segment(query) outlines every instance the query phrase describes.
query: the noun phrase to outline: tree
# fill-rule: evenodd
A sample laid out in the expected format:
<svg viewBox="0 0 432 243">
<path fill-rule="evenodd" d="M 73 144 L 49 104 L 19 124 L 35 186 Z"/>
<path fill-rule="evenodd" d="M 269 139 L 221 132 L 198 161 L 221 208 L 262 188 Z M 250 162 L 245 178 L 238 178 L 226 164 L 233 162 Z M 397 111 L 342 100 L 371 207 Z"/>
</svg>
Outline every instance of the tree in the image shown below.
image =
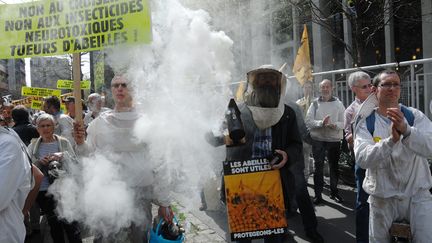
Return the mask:
<svg viewBox="0 0 432 243">
<path fill-rule="evenodd" d="M 369 52 L 376 56 L 377 62 L 381 63 L 386 61 L 383 55 L 384 43 L 384 29 L 393 21 L 397 22 L 394 26 L 399 29 L 400 26 L 405 26 L 413 28 L 416 24 L 418 27 L 421 22 L 420 1 L 416 0 L 340 0 L 317 1 L 313 0 L 300 1 L 292 0 L 286 0 L 295 7 L 300 15 L 300 19 L 303 23 L 312 22 L 319 25 L 332 36 L 333 40 L 344 48 L 351 57 L 354 64 L 361 65 L 365 64 L 363 59 Z M 344 37 L 343 24 L 342 19 L 345 18 L 352 31 L 352 43 L 347 43 Z"/>
</svg>

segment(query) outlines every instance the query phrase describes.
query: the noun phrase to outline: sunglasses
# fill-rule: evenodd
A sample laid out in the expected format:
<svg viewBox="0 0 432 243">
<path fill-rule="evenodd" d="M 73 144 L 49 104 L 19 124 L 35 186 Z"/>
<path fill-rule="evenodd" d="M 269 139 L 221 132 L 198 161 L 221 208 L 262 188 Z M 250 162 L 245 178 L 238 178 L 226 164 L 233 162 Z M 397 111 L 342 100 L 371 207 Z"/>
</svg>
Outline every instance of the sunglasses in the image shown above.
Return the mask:
<svg viewBox="0 0 432 243">
<path fill-rule="evenodd" d="M 113 88 L 119 88 L 121 86 L 123 88 L 127 88 L 127 84 L 125 83 L 115 83 L 110 86 Z"/>
<path fill-rule="evenodd" d="M 371 85 L 370 83 L 365 85 L 359 86 L 355 86 L 361 89 L 366 89 L 372 87 L 372 83 Z"/>
</svg>

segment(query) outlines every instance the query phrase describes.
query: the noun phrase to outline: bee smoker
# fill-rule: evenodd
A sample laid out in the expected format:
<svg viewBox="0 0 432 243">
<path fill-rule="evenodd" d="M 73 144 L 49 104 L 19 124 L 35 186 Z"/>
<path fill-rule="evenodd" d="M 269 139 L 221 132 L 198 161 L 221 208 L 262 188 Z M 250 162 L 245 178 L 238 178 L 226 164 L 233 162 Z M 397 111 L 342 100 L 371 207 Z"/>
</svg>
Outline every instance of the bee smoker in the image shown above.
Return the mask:
<svg viewBox="0 0 432 243">
<path fill-rule="evenodd" d="M 269 164 L 272 166 L 281 162 L 283 159 L 282 155 L 276 152 L 273 152 L 271 156 L 269 156 L 268 161 L 269 159 Z"/>
<path fill-rule="evenodd" d="M 185 231 L 184 227 L 180 224 L 174 216 L 173 222 L 169 223 L 162 218 L 157 215 L 153 220 L 153 227 L 150 232 L 150 239 L 149 243 L 180 243 L 184 242 L 185 236 Z"/>
<path fill-rule="evenodd" d="M 234 99 L 231 99 L 229 102 L 227 112 L 226 110 L 225 116 L 227 124 L 228 136 L 225 136 L 225 144 L 228 146 L 232 146 L 241 145 L 245 143 L 246 142 L 245 137 L 245 132 L 243 124 L 240 117 L 241 113 Z"/>
</svg>

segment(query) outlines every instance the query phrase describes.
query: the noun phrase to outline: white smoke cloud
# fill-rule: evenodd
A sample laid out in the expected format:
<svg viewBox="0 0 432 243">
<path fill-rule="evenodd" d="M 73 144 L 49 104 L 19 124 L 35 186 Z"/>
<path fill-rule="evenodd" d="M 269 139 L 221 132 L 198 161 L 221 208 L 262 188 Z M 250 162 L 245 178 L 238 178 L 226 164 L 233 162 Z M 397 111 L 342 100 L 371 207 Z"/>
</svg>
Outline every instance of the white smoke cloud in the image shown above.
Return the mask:
<svg viewBox="0 0 432 243">
<path fill-rule="evenodd" d="M 122 180 L 120 175 L 121 169 L 119 165 L 115 164 L 105 156 L 97 153 L 93 159 L 85 158 L 77 164 L 70 160 L 67 168 L 73 175 L 56 181 L 48 190 L 61 199 L 58 209 L 61 216 L 67 219 L 83 222 L 92 229 L 96 229 L 101 233 L 105 235 L 118 231 L 132 222 L 142 222 L 144 218 L 135 204 L 135 192 L 126 182 Z"/>
<path fill-rule="evenodd" d="M 134 95 L 138 110 L 142 115 L 134 129 L 135 137 L 146 144 L 149 151 L 149 157 L 155 161 L 162 161 L 167 163 L 171 178 L 156 178 L 156 183 L 166 179 L 172 182 L 168 189 L 178 198 L 188 199 L 186 206 L 198 208 L 199 192 L 206 179 L 216 172 L 214 168 L 221 164 L 224 154 L 222 149 L 217 150 L 209 145 L 204 138 L 205 133 L 218 126 L 222 118 L 230 96 L 227 84 L 231 81 L 231 72 L 233 67 L 232 40 L 223 33 L 212 30 L 209 24 L 210 16 L 202 10 L 194 11 L 185 8 L 175 0 L 151 1 L 153 33 L 153 41 L 151 45 L 115 48 L 107 51 L 109 64 L 116 71 L 126 71 L 128 76 L 133 82 Z M 108 151 L 91 159 L 84 159 L 76 166 L 70 166 L 71 176 L 57 181 L 50 190 L 60 199 L 59 210 L 62 217 L 83 222 L 92 229 L 97 229 L 106 235 L 129 225 L 131 221 L 138 222 L 145 220 L 134 202 L 137 192 L 119 176 L 120 167 L 112 162 L 112 155 Z"/>
</svg>

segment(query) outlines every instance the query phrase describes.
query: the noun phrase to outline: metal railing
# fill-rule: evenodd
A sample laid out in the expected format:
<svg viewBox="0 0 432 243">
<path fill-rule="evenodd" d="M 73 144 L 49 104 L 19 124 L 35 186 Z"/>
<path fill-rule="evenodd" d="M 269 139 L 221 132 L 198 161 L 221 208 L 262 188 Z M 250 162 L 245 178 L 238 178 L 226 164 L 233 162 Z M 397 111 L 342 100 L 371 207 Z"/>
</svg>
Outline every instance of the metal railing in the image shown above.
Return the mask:
<svg viewBox="0 0 432 243">
<path fill-rule="evenodd" d="M 346 107 L 354 100 L 354 95 L 348 86 L 347 78 L 350 73 L 357 71 L 364 71 L 370 74 L 372 77 L 382 70 L 390 68 L 398 70 L 401 76 L 402 83 L 401 98 L 401 103 L 405 104 L 405 105 L 414 107 L 425 113 L 428 117 L 432 117 L 429 107 L 429 103 L 432 98 L 432 94 L 428 90 L 430 87 L 432 80 L 432 72 L 425 72 L 424 68 L 424 64 L 432 64 L 432 58 L 426 58 L 424 59 L 407 61 L 396 63 L 390 63 L 352 68 L 313 73 L 314 78 L 317 80 L 321 80 L 325 78 L 332 80 L 334 87 L 334 93 L 343 103 Z M 289 77 L 289 79 L 295 79 L 294 75 Z"/>
</svg>

